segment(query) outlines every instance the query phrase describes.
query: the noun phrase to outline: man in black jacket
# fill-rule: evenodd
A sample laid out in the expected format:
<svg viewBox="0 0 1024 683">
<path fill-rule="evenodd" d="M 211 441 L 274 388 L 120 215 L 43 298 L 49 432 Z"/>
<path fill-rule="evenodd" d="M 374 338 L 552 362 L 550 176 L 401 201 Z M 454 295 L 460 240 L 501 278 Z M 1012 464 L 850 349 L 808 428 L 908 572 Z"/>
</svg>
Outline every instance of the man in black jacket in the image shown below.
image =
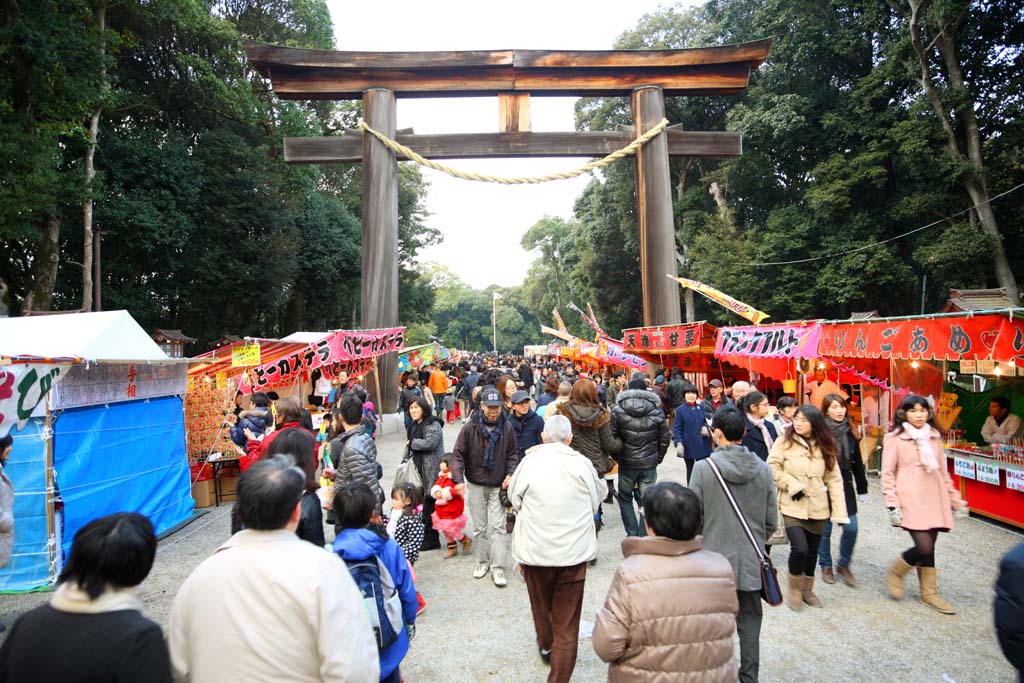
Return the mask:
<svg viewBox="0 0 1024 683">
<path fill-rule="evenodd" d="M 1017 546 L 1005 555 L 1000 564 L 1000 571 L 995 584 L 996 596 L 994 606 L 994 615 L 997 638 L 1004 655 L 1017 671 L 1019 683 L 1024 683 L 1024 543 Z"/>
<path fill-rule="evenodd" d="M 657 481 L 657 466 L 661 463 L 670 444 L 671 434 L 659 397 L 653 392 L 646 389 L 646 382 L 642 377 L 630 380 L 627 390 L 617 394 L 617 404 L 611 412 L 612 435 L 623 443 L 618 456 L 619 467 L 617 496 L 624 526 L 628 536 L 643 536 L 645 532 L 635 514 L 633 502 L 633 486 L 639 487 L 641 496 L 644 490 Z"/>
<path fill-rule="evenodd" d="M 682 372 L 677 368 L 672 371 L 672 379 L 668 382 L 667 391 L 669 400 L 673 411 L 684 402 L 684 392 L 687 382 L 683 379 Z"/>
<path fill-rule="evenodd" d="M 482 578 L 490 571 L 495 585 L 502 588 L 507 584 L 504 572 L 506 565 L 506 514 L 500 498 L 500 489 L 506 489 L 519 461 L 518 440 L 512 421 L 502 414 L 502 402 L 500 394 L 494 386 L 483 386 L 478 395 L 481 407 L 462 428 L 453 449 L 451 474 L 457 494 L 466 496 L 472 519 L 477 562 L 473 574 L 474 578 Z"/>
</svg>

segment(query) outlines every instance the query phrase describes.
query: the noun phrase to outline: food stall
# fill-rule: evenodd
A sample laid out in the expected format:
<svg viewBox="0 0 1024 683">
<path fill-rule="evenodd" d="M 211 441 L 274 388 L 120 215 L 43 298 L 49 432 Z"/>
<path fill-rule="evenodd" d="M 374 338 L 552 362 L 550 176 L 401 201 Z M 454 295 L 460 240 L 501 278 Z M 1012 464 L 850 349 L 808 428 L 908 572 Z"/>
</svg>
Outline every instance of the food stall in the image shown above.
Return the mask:
<svg viewBox="0 0 1024 683">
<path fill-rule="evenodd" d="M 711 379 L 718 378 L 727 383 L 736 379 L 746 379 L 748 375 L 741 369 L 719 361 L 714 355 L 716 328 L 704 321 L 674 325 L 622 329 L 624 351 L 661 366 L 667 370 L 680 369 L 686 379 L 692 383 L 703 393 Z"/>
<path fill-rule="evenodd" d="M 1024 375 L 1024 319 L 1019 317 L 1024 310 L 1007 310 L 945 314 L 855 322 L 836 321 L 823 323 L 819 352 L 823 358 L 838 359 L 859 371 L 883 374 L 888 364 L 887 381 L 894 387 L 893 410 L 901 397 L 911 392 L 936 398 L 937 417 L 947 442 L 947 465 L 953 478 L 973 512 L 1024 528 L 1024 447 L 1020 444 L 986 445 L 977 437 L 992 396 L 1018 392 L 1018 375 Z M 972 409 L 964 412 L 965 403 Z"/>
</svg>

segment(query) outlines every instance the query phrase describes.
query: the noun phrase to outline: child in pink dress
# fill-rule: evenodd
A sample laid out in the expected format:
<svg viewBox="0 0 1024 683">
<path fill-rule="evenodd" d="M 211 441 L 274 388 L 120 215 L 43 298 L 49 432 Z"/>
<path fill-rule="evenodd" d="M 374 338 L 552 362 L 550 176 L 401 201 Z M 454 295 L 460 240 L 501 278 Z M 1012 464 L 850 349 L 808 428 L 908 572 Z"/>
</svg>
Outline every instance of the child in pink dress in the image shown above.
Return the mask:
<svg viewBox="0 0 1024 683">
<path fill-rule="evenodd" d="M 461 541 L 464 554 L 468 554 L 471 541 L 463 532 L 468 520 L 464 512 L 464 502 L 462 497 L 455 492 L 455 486 L 450 475 L 450 454 L 440 460 L 440 470 L 438 478 L 430 490 L 430 494 L 435 500 L 435 510 L 432 515 L 433 528 L 445 535 L 447 543 L 447 551 L 444 559 L 451 558 L 457 554 L 457 542 Z"/>
</svg>

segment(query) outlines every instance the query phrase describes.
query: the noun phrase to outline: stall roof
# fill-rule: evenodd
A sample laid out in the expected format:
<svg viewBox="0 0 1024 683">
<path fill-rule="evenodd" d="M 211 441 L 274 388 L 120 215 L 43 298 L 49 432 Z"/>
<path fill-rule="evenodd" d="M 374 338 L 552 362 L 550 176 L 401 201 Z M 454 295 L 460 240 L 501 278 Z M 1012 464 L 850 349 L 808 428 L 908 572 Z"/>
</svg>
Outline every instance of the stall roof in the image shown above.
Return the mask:
<svg viewBox="0 0 1024 683">
<path fill-rule="evenodd" d="M 1012 308 L 1013 304 L 1007 296 L 1005 288 L 995 288 L 993 289 L 976 289 L 972 290 L 962 289 L 950 289 L 950 296 L 945 305 L 942 312 L 981 311 Z"/>
<path fill-rule="evenodd" d="M 256 343 L 260 344 L 260 360 L 261 364 L 274 361 L 293 353 L 303 350 L 309 346 L 309 342 L 259 338 L 245 338 L 224 346 L 219 347 L 198 356 L 189 359 L 191 366 L 188 374 L 197 374 L 214 375 L 223 371 L 232 371 L 232 350 L 239 347 Z M 234 372 L 242 372 L 240 368 Z"/>
<path fill-rule="evenodd" d="M 319 332 L 297 331 L 281 339 L 280 341 L 287 342 L 300 342 L 306 344 L 314 343 L 328 337 L 332 333 L 326 332 Z"/>
<path fill-rule="evenodd" d="M 133 361 L 172 363 L 177 361 L 168 357 L 126 310 L 43 316 L 0 318 L 0 358 L 10 362 L 42 361 L 59 362 L 110 362 Z"/>
</svg>

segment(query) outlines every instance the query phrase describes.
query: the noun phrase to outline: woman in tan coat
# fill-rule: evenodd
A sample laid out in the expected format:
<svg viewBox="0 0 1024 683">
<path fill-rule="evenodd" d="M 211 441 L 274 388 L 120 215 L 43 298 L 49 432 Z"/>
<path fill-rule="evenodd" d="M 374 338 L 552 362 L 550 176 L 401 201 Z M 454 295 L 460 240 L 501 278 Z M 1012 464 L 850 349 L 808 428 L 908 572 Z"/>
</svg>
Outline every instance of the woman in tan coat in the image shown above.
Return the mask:
<svg viewBox="0 0 1024 683">
<path fill-rule="evenodd" d="M 953 529 L 953 510 L 964 517 L 969 514 L 966 504 L 953 484 L 947 470 L 940 432 L 934 426 L 934 412 L 926 399 L 912 394 L 902 400 L 895 414 L 895 429 L 884 436 L 881 484 L 892 525 L 904 528 L 910 533 L 914 546 L 897 558 L 887 573 L 887 587 L 891 598 L 901 599 L 905 596 L 904 577 L 912 568 L 917 567 L 922 602 L 942 613 L 954 615 L 955 609 L 937 593 L 937 578 L 935 566 L 934 549 L 938 534 Z"/>
<path fill-rule="evenodd" d="M 618 567 L 603 608 L 598 612 L 591 643 L 601 660 L 610 663 L 608 678 L 609 683 L 639 683 L 680 679 L 695 683 L 736 682 L 737 673 L 733 657 L 733 636 L 738 605 L 732 567 L 722 555 L 702 549 L 702 539 L 697 534 L 702 525 L 701 504 L 695 493 L 674 482 L 660 482 L 648 487 L 643 496 L 647 537 L 629 537 L 621 543 L 625 560 Z"/>
<path fill-rule="evenodd" d="M 789 567 L 787 603 L 795 611 L 801 610 L 804 603 L 813 607 L 823 607 L 821 600 L 813 593 L 815 568 L 819 546 L 826 521 L 842 525 L 849 522 L 841 473 L 837 463 L 835 442 L 820 410 L 810 404 L 799 408 L 784 436 L 775 442 L 767 461 L 772 470 L 779 493 L 778 500 L 791 550 L 788 563 Z"/>
</svg>

